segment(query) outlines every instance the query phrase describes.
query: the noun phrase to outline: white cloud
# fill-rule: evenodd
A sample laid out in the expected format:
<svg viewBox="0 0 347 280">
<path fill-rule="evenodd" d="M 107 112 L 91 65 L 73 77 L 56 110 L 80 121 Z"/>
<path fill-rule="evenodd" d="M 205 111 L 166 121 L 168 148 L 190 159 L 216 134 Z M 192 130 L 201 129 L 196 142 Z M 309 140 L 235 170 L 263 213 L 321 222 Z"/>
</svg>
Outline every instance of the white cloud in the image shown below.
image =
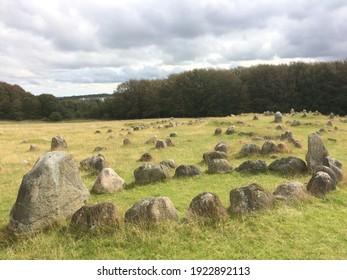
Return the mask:
<svg viewBox="0 0 347 280">
<path fill-rule="evenodd" d="M 302 1 L 298 0 L 248 0 L 178 0 L 174 1 L 152 0 L 145 1 L 135 0 L 128 1 L 102 0 L 62 0 L 38 1 L 3 0 L 0 9 L 0 58 L 2 62 L 0 66 L 0 74 L 3 80 L 12 83 L 17 83 L 34 93 L 49 92 L 58 95 L 66 95 L 79 93 L 112 92 L 112 86 L 129 79 L 152 78 L 163 78 L 171 71 L 175 72 L 196 67 L 231 67 L 261 63 L 279 63 L 298 59 L 308 61 L 323 59 L 344 59 L 347 43 L 347 2 L 342 0 L 323 1 L 319 0 Z"/>
</svg>

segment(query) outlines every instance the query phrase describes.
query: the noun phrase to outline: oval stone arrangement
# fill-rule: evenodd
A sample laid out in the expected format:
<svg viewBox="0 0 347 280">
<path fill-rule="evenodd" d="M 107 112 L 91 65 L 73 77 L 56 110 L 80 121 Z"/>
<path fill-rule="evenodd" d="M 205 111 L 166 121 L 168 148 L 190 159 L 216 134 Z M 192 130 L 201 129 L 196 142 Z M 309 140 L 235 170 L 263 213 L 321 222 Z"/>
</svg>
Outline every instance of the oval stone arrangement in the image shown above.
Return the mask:
<svg viewBox="0 0 347 280">
<path fill-rule="evenodd" d="M 30 172 L 24 175 L 18 194 L 17 199 L 11 210 L 9 228 L 18 233 L 41 231 L 70 217 L 72 226 L 82 230 L 89 230 L 103 227 L 118 228 L 120 219 L 117 206 L 110 202 L 103 202 L 92 205 L 85 205 L 86 201 L 90 195 L 88 189 L 84 186 L 75 161 L 70 154 L 63 151 L 51 151 L 40 157 Z M 245 187 L 233 188 L 229 194 L 229 205 L 228 209 L 223 206 L 217 194 L 210 192 L 204 192 L 193 198 L 184 217 L 188 221 L 223 221 L 230 215 L 235 217 L 242 216 L 255 211 L 270 209 L 276 200 L 281 201 L 293 202 L 307 199 L 310 194 L 317 197 L 321 197 L 336 189 L 337 185 L 343 178 L 342 165 L 339 161 L 330 156 L 321 139 L 317 133 L 308 135 L 308 149 L 305 160 L 293 156 L 277 159 L 268 166 L 263 159 L 247 160 L 234 170 L 254 174 L 270 172 L 275 172 L 286 175 L 300 175 L 309 173 L 313 175 L 305 187 L 301 182 L 291 181 L 278 185 L 273 194 L 255 182 Z M 125 212 L 124 221 L 129 224 L 142 225 L 148 225 L 170 221 L 179 221 L 179 213 L 170 199 L 165 196 L 153 196 L 140 200 Z M 173 178 L 195 177 L 202 174 L 200 169 L 196 165 L 184 164 L 177 167 L 173 159 L 163 160 L 160 164 L 145 162 L 151 160 L 155 162 L 150 154 L 145 153 L 139 161 L 146 161 L 134 171 L 135 184 L 142 185 L 153 183 L 171 178 L 169 167 L 176 170 Z M 111 168 L 106 167 L 105 158 L 101 153 L 87 158 L 80 162 L 80 169 L 95 172 L 98 176 L 91 190 L 95 194 L 114 193 L 125 189 L 125 181 Z M 203 154 L 203 162 L 208 166 L 207 174 L 222 174 L 232 172 L 233 168 L 228 159 L 229 145 L 224 142 L 219 142 L 212 151 Z M 280 149 L 272 142 L 267 140 L 261 148 L 253 143 L 245 144 L 238 155 L 240 157 L 275 154 L 279 153 Z M 166 138 L 166 142 L 158 139 L 155 134 L 146 143 L 156 144 L 156 149 L 162 149 L 168 146 L 174 147 L 170 137 Z M 52 139 L 52 149 L 63 149 L 67 147 L 65 140 L 59 135 Z M 292 139 L 291 131 L 287 131 L 278 139 Z M 62 146 L 58 147 L 58 141 Z"/>
</svg>

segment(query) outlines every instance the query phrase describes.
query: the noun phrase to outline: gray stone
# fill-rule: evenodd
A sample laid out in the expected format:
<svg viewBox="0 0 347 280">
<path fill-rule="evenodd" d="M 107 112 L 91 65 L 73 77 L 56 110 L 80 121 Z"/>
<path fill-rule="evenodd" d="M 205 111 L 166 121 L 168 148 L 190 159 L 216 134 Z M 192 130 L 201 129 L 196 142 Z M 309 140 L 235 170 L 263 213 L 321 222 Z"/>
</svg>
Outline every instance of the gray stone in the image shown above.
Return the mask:
<svg viewBox="0 0 347 280">
<path fill-rule="evenodd" d="M 242 163 L 241 164 L 240 166 L 235 169 L 238 172 L 242 172 L 259 173 L 263 173 L 267 172 L 267 165 L 265 161 L 261 159 L 256 159 L 258 160 L 248 160 Z"/>
<path fill-rule="evenodd" d="M 274 118 L 274 122 L 279 123 L 283 122 L 282 121 L 282 116 L 281 112 L 277 111 L 275 114 Z"/>
<path fill-rule="evenodd" d="M 169 136 L 172 138 L 177 137 L 177 133 L 175 132 L 171 132 Z"/>
<path fill-rule="evenodd" d="M 125 180 L 118 175 L 112 168 L 104 168 L 99 174 L 92 188 L 93 192 L 98 194 L 107 193 L 112 193 L 121 190 L 125 188 Z"/>
<path fill-rule="evenodd" d="M 227 143 L 223 142 L 218 142 L 220 143 L 217 143 L 214 149 L 216 151 L 218 151 L 223 152 L 227 154 L 229 150 L 229 147 Z"/>
<path fill-rule="evenodd" d="M 168 168 L 164 165 L 158 164 L 144 163 L 143 165 L 138 168 L 134 170 L 135 183 L 138 184 L 142 185 L 152 183 L 170 178 L 170 173 Z"/>
<path fill-rule="evenodd" d="M 166 137 L 165 142 L 168 147 L 172 147 L 175 146 L 171 138 L 172 137 Z"/>
<path fill-rule="evenodd" d="M 291 126 L 297 126 L 301 125 L 300 121 L 296 120 L 293 120 L 291 124 Z"/>
<path fill-rule="evenodd" d="M 95 147 L 96 148 L 92 151 L 94 152 L 98 152 L 107 150 L 107 147 L 99 146 Z"/>
<path fill-rule="evenodd" d="M 259 154 L 261 150 L 260 147 L 253 143 L 246 143 L 241 149 L 239 153 L 240 158 L 241 157 L 245 157 L 257 154 Z"/>
<path fill-rule="evenodd" d="M 266 155 L 274 153 L 279 153 L 280 151 L 278 147 L 272 142 L 271 141 L 267 141 L 262 145 L 261 152 L 262 154 Z"/>
<path fill-rule="evenodd" d="M 89 192 L 83 183 L 74 159 L 68 154 L 62 151 L 49 152 L 40 157 L 33 167 L 31 171 L 24 176 L 20 187 L 16 201 L 12 208 L 10 215 L 10 227 L 19 232 L 30 232 L 43 230 L 54 224 L 64 220 L 78 209 L 84 205 L 85 201 L 90 196 Z"/>
<path fill-rule="evenodd" d="M 174 177 L 176 178 L 187 177 L 191 177 L 201 175 L 201 171 L 200 170 L 197 166 L 193 165 L 181 165 L 175 170 L 175 174 Z"/>
<path fill-rule="evenodd" d="M 273 193 L 275 199 L 280 200 L 293 201 L 298 200 L 305 199 L 309 196 L 306 192 L 302 183 L 295 181 L 290 181 L 292 182 L 288 182 L 278 185 L 276 189 Z"/>
<path fill-rule="evenodd" d="M 98 154 L 98 155 L 91 156 L 81 161 L 80 164 L 81 169 L 87 171 L 91 171 L 97 173 L 97 174 L 103 170 L 106 166 L 105 158 L 102 154 Z"/>
<path fill-rule="evenodd" d="M 253 120 L 259 120 L 259 119 L 258 115 L 254 115 L 253 118 Z"/>
<path fill-rule="evenodd" d="M 306 160 L 308 168 L 311 173 L 313 173 L 313 172 L 317 166 L 323 165 L 325 166 L 329 166 L 329 162 L 327 158 L 329 154 L 323 143 L 322 139 L 315 133 L 311 133 L 313 134 L 308 135 L 308 151 L 306 155 Z"/>
<path fill-rule="evenodd" d="M 211 152 L 207 152 L 203 154 L 203 159 L 206 164 L 208 164 L 208 162 L 213 160 L 216 159 L 227 159 L 228 156 L 227 155 L 225 152 L 217 151 L 213 151 Z"/>
<path fill-rule="evenodd" d="M 214 193 L 208 192 L 204 192 L 193 198 L 189 206 L 186 217 L 189 220 L 205 219 L 214 221 L 218 221 L 223 220 L 227 218 L 227 213 L 226 209 L 222 204 L 219 197 Z"/>
<path fill-rule="evenodd" d="M 214 134 L 215 135 L 221 135 L 222 133 L 222 129 L 220 128 L 216 128 Z"/>
<path fill-rule="evenodd" d="M 146 144 L 155 144 L 158 140 L 158 139 L 157 135 L 154 135 L 150 137 L 146 142 Z"/>
<path fill-rule="evenodd" d="M 159 163 L 168 167 L 168 168 L 172 168 L 172 169 L 176 168 L 176 165 L 173 159 L 167 159 L 169 160 L 164 160 Z"/>
<path fill-rule="evenodd" d="M 269 165 L 268 168 L 270 171 L 281 172 L 279 173 L 290 175 L 303 174 L 307 172 L 307 168 L 306 164 L 302 159 L 295 157 L 286 157 L 288 158 L 283 158 L 276 160 Z"/>
<path fill-rule="evenodd" d="M 51 151 L 59 150 L 63 150 L 67 148 L 67 144 L 65 140 L 61 135 L 56 135 L 58 136 L 53 137 L 51 141 Z"/>
<path fill-rule="evenodd" d="M 161 139 L 157 140 L 156 145 L 156 149 L 163 149 L 167 147 L 167 145 L 165 141 L 163 140 L 159 140 Z"/>
<path fill-rule="evenodd" d="M 229 209 L 232 214 L 240 215 L 249 213 L 249 212 L 267 209 L 273 207 L 274 198 L 272 194 L 259 185 L 254 183 L 246 187 L 238 188 L 234 189 L 230 191 L 230 207 Z"/>
<path fill-rule="evenodd" d="M 102 202 L 92 205 L 84 206 L 78 210 L 74 213 L 71 220 L 71 224 L 76 227 L 83 230 L 88 230 L 96 228 L 105 227 L 117 227 L 119 223 L 119 217 L 118 210 L 114 204 L 110 202 Z"/>
<path fill-rule="evenodd" d="M 126 138 L 123 140 L 123 145 L 126 146 L 131 145 L 131 143 L 130 139 Z"/>
<path fill-rule="evenodd" d="M 139 160 L 141 162 L 147 162 L 152 161 L 153 158 L 151 154 L 149 153 L 144 153 Z"/>
<path fill-rule="evenodd" d="M 229 135 L 233 134 L 235 131 L 235 127 L 236 126 L 232 125 L 228 127 L 226 131 L 226 134 Z"/>
<path fill-rule="evenodd" d="M 142 200 L 133 205 L 131 208 L 126 211 L 125 216 L 125 221 L 130 223 L 137 224 L 147 224 L 164 222 L 169 221 L 178 221 L 179 217 L 178 213 L 171 200 L 167 197 L 151 197 Z"/>
<path fill-rule="evenodd" d="M 29 150 L 29 152 L 35 152 L 40 150 L 36 145 L 32 144 L 31 143 Z"/>
<path fill-rule="evenodd" d="M 320 171 L 313 174 L 312 177 L 307 185 L 307 191 L 315 196 L 321 196 L 326 194 L 327 193 L 336 189 L 336 182 L 331 178 L 329 174 L 321 171 Z"/>
<path fill-rule="evenodd" d="M 207 172 L 211 174 L 221 174 L 230 173 L 232 170 L 232 166 L 227 159 L 214 159 L 208 162 L 208 170 Z"/>
</svg>

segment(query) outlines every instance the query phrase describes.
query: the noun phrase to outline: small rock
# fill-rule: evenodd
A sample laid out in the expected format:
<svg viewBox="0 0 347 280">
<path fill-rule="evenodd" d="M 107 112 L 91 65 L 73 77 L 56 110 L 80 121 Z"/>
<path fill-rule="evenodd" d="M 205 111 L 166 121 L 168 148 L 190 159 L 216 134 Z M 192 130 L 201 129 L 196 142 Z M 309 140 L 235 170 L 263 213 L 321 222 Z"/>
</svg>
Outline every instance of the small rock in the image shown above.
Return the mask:
<svg viewBox="0 0 347 280">
<path fill-rule="evenodd" d="M 164 160 L 159 163 L 168 167 L 168 168 L 172 168 L 172 169 L 176 168 L 176 165 L 173 159 L 167 159 L 169 160 Z"/>
<path fill-rule="evenodd" d="M 156 149 L 163 149 L 167 147 L 167 145 L 165 141 L 161 140 L 157 140 L 156 145 Z"/>
<path fill-rule="evenodd" d="M 53 137 L 51 141 L 51 151 L 58 150 L 63 150 L 67 148 L 67 144 L 65 140 L 61 135 L 56 135 L 58 136 Z"/>
<path fill-rule="evenodd" d="M 242 163 L 241 164 L 240 166 L 235 169 L 237 172 L 241 172 L 260 173 L 264 173 L 268 171 L 267 165 L 265 161 L 261 159 L 257 159 L 259 160 L 248 160 Z"/>
<path fill-rule="evenodd" d="M 168 168 L 164 165 L 158 164 L 144 163 L 143 165 L 138 168 L 134 170 L 135 183 L 138 184 L 142 185 L 152 183 L 170 178 L 170 173 Z"/>
<path fill-rule="evenodd" d="M 222 133 L 222 129 L 220 128 L 216 128 L 214 134 L 215 135 L 221 135 Z"/>
<path fill-rule="evenodd" d="M 153 158 L 151 154 L 149 153 L 144 153 L 139 160 L 141 162 L 147 162 L 152 161 Z"/>
</svg>

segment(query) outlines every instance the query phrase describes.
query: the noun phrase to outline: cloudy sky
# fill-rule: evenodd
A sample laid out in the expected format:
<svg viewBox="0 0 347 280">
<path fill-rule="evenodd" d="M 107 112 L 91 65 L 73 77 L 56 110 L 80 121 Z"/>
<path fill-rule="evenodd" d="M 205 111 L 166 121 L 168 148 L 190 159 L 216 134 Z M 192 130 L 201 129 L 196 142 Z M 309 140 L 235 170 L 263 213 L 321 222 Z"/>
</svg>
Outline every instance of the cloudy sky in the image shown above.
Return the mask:
<svg viewBox="0 0 347 280">
<path fill-rule="evenodd" d="M 347 0 L 166 0 L 13 0 L 0 0 L 0 81 L 19 84 L 26 90 L 34 94 L 49 93 L 59 96 L 99 93 L 112 93 L 120 83 L 130 79 L 138 79 L 165 78 L 168 74 L 195 68 L 229 68 L 267 63 L 277 64 L 293 61 L 321 61 L 347 59 Z"/>
</svg>

